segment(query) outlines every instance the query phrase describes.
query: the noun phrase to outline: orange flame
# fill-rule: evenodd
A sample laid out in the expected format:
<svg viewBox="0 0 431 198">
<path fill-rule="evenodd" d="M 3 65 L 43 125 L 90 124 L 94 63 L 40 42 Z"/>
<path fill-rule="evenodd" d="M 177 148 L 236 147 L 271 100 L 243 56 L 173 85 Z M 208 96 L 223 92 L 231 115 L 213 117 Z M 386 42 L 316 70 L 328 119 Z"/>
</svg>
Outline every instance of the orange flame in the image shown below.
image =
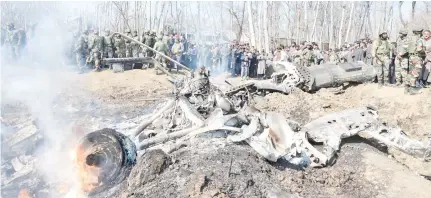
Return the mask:
<svg viewBox="0 0 431 198">
<path fill-rule="evenodd" d="M 25 189 L 21 189 L 18 195 L 18 198 L 32 198 L 32 197 L 29 192 L 29 190 L 24 188 Z"/>
<path fill-rule="evenodd" d="M 83 146 L 79 146 L 77 150 L 77 157 L 76 157 L 78 169 L 78 174 L 80 182 L 80 186 L 82 190 L 86 193 L 87 193 L 94 189 L 102 184 L 99 180 L 100 168 L 99 168 L 95 166 L 91 166 L 86 163 L 86 158 L 87 156 L 82 147 Z"/>
</svg>

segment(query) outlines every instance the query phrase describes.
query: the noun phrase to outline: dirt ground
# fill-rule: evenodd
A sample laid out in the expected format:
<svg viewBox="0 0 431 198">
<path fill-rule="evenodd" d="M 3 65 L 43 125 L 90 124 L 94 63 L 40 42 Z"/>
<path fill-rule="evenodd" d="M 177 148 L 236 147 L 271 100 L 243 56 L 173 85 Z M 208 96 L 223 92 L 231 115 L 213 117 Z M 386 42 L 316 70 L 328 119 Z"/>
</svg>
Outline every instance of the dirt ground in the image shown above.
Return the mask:
<svg viewBox="0 0 431 198">
<path fill-rule="evenodd" d="M 344 141 L 335 166 L 318 169 L 295 170 L 282 161 L 271 163 L 262 158 L 246 144 L 235 144 L 227 143 L 224 138 L 196 138 L 189 141 L 185 147 L 168 154 L 158 151 L 147 152 L 141 157 L 128 178 L 111 197 L 264 197 L 427 197 L 431 192 L 431 182 L 417 173 L 431 171 L 430 163 L 424 163 L 396 151 L 382 151 L 369 144 L 361 138 L 355 137 Z M 425 89 L 422 94 L 414 96 L 405 95 L 402 88 L 388 87 L 379 87 L 374 84 L 364 84 L 340 89 L 323 89 L 311 94 L 296 90 L 290 95 L 275 93 L 255 99 L 255 107 L 265 111 L 276 111 L 303 124 L 326 114 L 365 105 L 372 105 L 378 108 L 382 120 L 390 124 L 399 126 L 410 136 L 425 142 L 431 135 L 431 126 L 427 121 L 431 120 L 431 89 Z M 102 125 L 94 126 L 95 118 L 100 123 L 108 119 L 112 122 L 121 122 L 151 112 L 155 105 L 163 102 L 170 94 L 172 86 L 165 75 L 156 75 L 154 70 L 135 70 L 122 73 L 113 73 L 109 71 L 83 74 L 68 73 L 65 77 L 71 84 L 60 93 L 63 102 L 83 115 L 79 121 L 84 126 L 87 122 L 91 122 L 85 130 L 91 130 Z M 240 83 L 240 79 L 227 79 L 234 84 Z"/>
</svg>

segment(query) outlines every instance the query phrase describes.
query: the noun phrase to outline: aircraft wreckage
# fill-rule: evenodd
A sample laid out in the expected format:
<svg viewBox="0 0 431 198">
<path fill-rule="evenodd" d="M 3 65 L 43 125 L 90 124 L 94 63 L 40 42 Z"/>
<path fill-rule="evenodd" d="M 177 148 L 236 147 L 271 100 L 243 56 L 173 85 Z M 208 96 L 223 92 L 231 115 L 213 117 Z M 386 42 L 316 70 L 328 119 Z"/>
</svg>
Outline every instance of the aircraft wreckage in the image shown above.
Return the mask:
<svg viewBox="0 0 431 198">
<path fill-rule="evenodd" d="M 234 143 L 245 142 L 258 153 L 269 161 L 274 162 L 282 158 L 299 167 L 324 167 L 335 163 L 342 139 L 362 134 L 371 140 L 399 150 L 405 153 L 428 162 L 431 158 L 431 146 L 410 138 L 398 127 L 390 126 L 380 120 L 377 109 L 372 107 L 361 107 L 327 115 L 312 121 L 302 126 L 293 120 L 286 119 L 283 115 L 275 112 L 267 112 L 256 109 L 250 102 L 254 94 L 275 91 L 287 94 L 291 93 L 295 87 L 308 92 L 312 92 L 321 88 L 338 86 L 344 83 L 363 83 L 371 81 L 375 78 L 376 72 L 373 67 L 362 63 L 350 63 L 335 65 L 327 64 L 305 68 L 286 62 L 274 62 L 270 79 L 250 81 L 225 89 L 210 82 L 209 71 L 205 68 L 199 68 L 194 73 L 186 69 L 186 76 L 180 79 L 176 78 L 168 72 L 166 68 L 152 58 L 116 58 L 114 59 L 104 59 L 105 63 L 117 64 L 116 68 L 124 69 L 124 63 L 152 63 L 157 68 L 171 77 L 171 81 L 174 85 L 173 97 L 163 104 L 138 126 L 129 137 L 110 129 L 103 129 L 88 134 L 83 138 L 76 151 L 77 164 L 81 180 L 82 188 L 90 197 L 103 197 L 107 191 L 125 179 L 136 162 L 137 152 L 161 148 L 167 151 L 172 151 L 180 148 L 186 140 L 207 133 L 224 132 L 227 140 Z M 121 33 L 116 33 L 151 50 L 153 49 Z M 323 150 L 315 147 L 309 142 L 318 143 L 323 143 Z M 175 61 L 155 51 L 159 55 L 169 60 Z M 170 144 L 164 144 L 169 141 L 175 141 Z M 185 67 L 176 62 L 181 67 Z"/>
<path fill-rule="evenodd" d="M 367 138 L 426 161 L 431 160 L 431 146 L 410 138 L 399 128 L 388 125 L 380 120 L 377 109 L 372 107 L 361 107 L 331 114 L 322 117 L 302 126 L 278 113 L 261 111 L 253 107 L 249 102 L 254 93 L 265 91 L 275 91 L 289 94 L 295 87 L 311 92 L 321 88 L 338 86 L 344 83 L 362 83 L 371 81 L 376 77 L 376 72 L 373 67 L 362 63 L 349 63 L 337 65 L 330 65 L 326 64 L 307 68 L 284 62 L 274 62 L 273 67 L 273 72 L 270 79 L 257 81 L 249 81 L 237 86 L 232 86 L 225 91 L 210 82 L 209 77 L 209 71 L 205 68 L 199 68 L 193 73 L 188 71 L 183 79 L 170 79 L 174 86 L 174 96 L 149 116 L 144 122 L 140 124 L 129 138 L 109 129 L 105 129 L 91 133 L 84 138 L 82 145 L 86 145 L 85 160 L 80 160 L 87 165 L 101 167 L 105 177 L 86 192 L 97 197 L 98 193 L 107 188 L 104 184 L 114 184 L 125 178 L 136 161 L 136 151 L 161 148 L 172 151 L 179 148 L 185 140 L 198 136 L 204 133 L 223 132 L 227 133 L 227 140 L 231 142 L 246 142 L 258 153 L 270 161 L 274 162 L 282 158 L 294 165 L 301 167 L 324 167 L 335 163 L 342 139 L 358 135 L 360 133 L 366 134 Z M 124 59 L 105 59 L 109 63 L 123 64 L 138 61 L 145 61 L 153 64 L 162 71 L 169 75 L 166 69 L 152 58 Z M 323 143 L 322 151 L 316 148 L 309 142 Z M 138 139 L 136 147 L 132 144 L 130 139 Z M 118 32 L 127 40 L 136 41 Z M 164 143 L 172 140 L 176 143 L 168 145 Z M 99 136 L 104 138 L 96 140 Z"/>
</svg>

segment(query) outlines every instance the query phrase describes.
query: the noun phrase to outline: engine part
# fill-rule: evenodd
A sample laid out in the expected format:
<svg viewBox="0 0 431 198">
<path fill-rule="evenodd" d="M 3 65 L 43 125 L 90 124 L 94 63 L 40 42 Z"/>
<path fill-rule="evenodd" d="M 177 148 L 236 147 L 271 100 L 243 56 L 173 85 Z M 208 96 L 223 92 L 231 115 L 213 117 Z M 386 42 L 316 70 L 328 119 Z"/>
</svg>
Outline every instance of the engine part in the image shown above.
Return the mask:
<svg viewBox="0 0 431 198">
<path fill-rule="evenodd" d="M 76 161 L 80 180 L 81 188 L 89 196 L 93 196 L 113 187 L 123 181 L 129 174 L 133 166 L 136 163 L 137 151 L 135 144 L 126 136 L 111 129 L 105 128 L 88 134 L 82 139 L 76 151 Z"/>
</svg>

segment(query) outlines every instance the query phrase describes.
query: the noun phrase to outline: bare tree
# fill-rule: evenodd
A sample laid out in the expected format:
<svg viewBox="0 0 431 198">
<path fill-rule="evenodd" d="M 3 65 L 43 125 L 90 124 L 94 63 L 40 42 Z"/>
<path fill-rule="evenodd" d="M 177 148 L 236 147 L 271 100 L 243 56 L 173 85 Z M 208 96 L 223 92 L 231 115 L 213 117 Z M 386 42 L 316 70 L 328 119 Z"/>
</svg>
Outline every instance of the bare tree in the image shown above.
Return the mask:
<svg viewBox="0 0 431 198">
<path fill-rule="evenodd" d="M 403 1 L 399 1 L 398 8 L 400 21 L 403 25 L 405 28 L 407 25 L 407 24 L 404 20 L 402 14 L 402 9 Z"/>
<path fill-rule="evenodd" d="M 345 12 L 346 7 L 343 2 L 342 7 L 342 13 L 340 23 L 338 38 L 338 45 L 336 46 L 341 47 L 342 43 L 342 35 L 344 22 Z"/>
<path fill-rule="evenodd" d="M 411 16 L 412 14 L 411 19 L 413 22 L 415 19 L 415 13 L 416 1 L 412 1 L 412 9 Z"/>
<path fill-rule="evenodd" d="M 330 29 L 329 38 L 329 44 L 332 48 L 333 44 L 334 28 L 334 13 L 333 6 L 334 2 L 330 2 L 331 6 L 330 13 L 330 24 L 329 31 Z"/>
<path fill-rule="evenodd" d="M 236 25 L 238 29 L 236 33 L 236 39 L 237 41 L 241 40 L 242 35 L 243 31 L 244 20 L 245 10 L 245 6 L 246 2 L 243 2 L 243 5 L 241 10 L 240 17 L 236 11 L 235 12 L 233 6 L 229 8 L 228 9 L 229 13 L 235 18 Z"/>
<path fill-rule="evenodd" d="M 345 36 L 346 34 L 345 42 L 348 42 L 349 37 L 350 33 L 351 26 L 353 18 L 353 13 L 355 5 L 355 3 L 353 0 L 351 3 L 351 8 L 350 12 L 348 25 L 347 30 Z"/>
<path fill-rule="evenodd" d="M 249 25 L 250 37 L 251 44 L 252 46 L 256 46 L 255 34 L 254 30 L 252 13 L 251 9 L 251 5 L 252 3 L 250 0 L 247 4 L 248 18 Z"/>
<path fill-rule="evenodd" d="M 265 51 L 268 52 L 269 52 L 269 42 L 268 25 L 268 18 L 267 14 L 268 8 L 268 3 L 266 0 L 264 3 L 263 13 L 264 11 L 263 15 L 264 23 L 264 29 L 265 45 Z"/>
<path fill-rule="evenodd" d="M 315 11 L 315 16 L 312 29 L 311 39 L 315 40 L 315 37 L 314 37 L 316 30 L 316 25 L 317 19 L 319 12 L 319 8 L 320 2 L 317 2 L 316 8 Z"/>
</svg>

